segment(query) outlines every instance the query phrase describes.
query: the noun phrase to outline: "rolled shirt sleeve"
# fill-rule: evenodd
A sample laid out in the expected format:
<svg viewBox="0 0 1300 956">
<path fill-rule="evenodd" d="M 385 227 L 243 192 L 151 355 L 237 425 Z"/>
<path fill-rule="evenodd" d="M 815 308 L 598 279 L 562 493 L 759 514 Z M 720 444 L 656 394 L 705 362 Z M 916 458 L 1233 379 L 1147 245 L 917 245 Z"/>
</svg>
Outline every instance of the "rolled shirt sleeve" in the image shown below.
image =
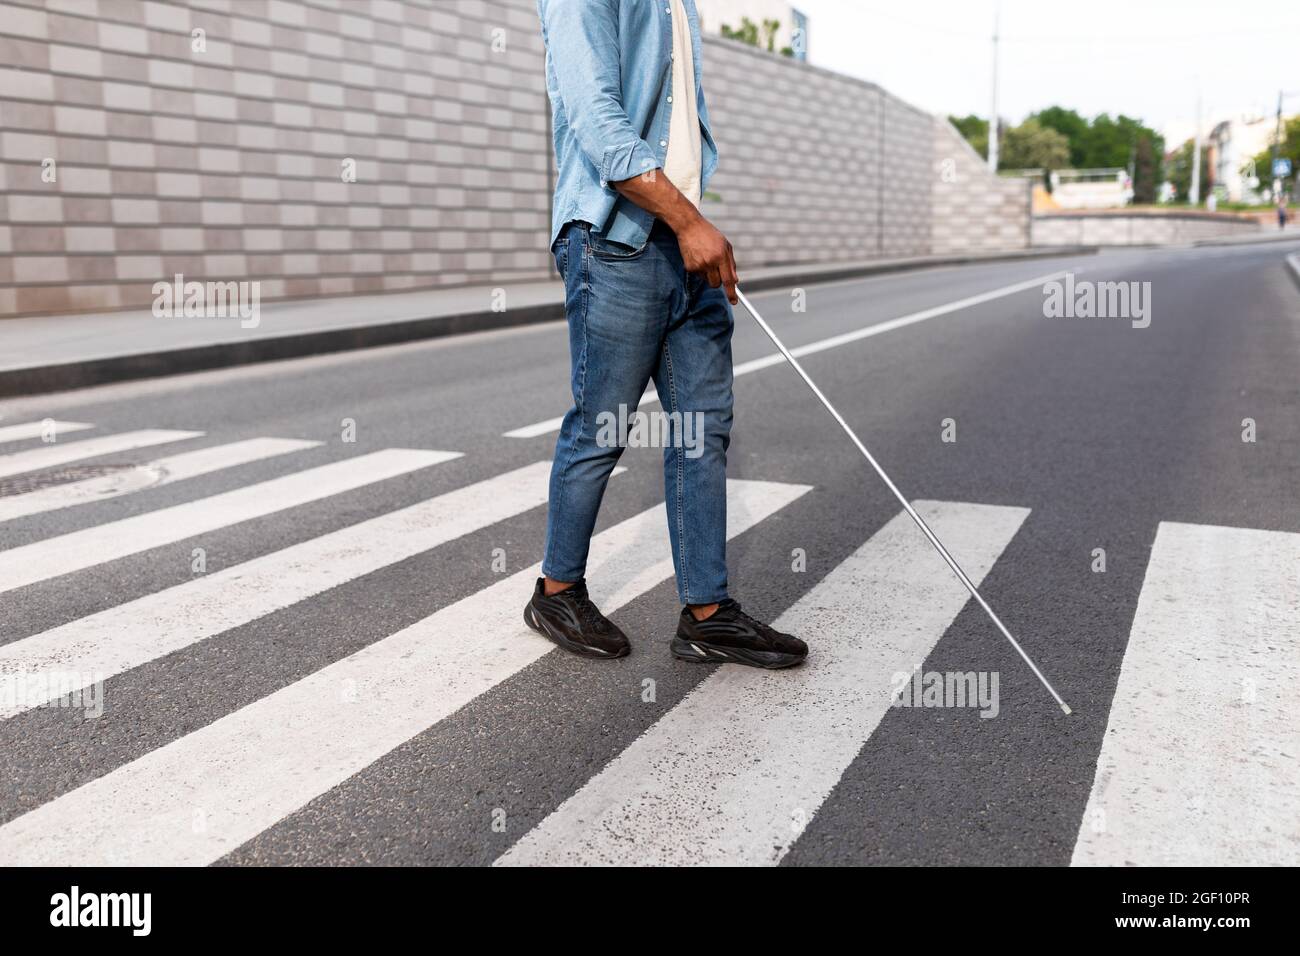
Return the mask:
<svg viewBox="0 0 1300 956">
<path fill-rule="evenodd" d="M 602 184 L 624 181 L 646 172 L 660 167 L 661 163 L 649 145 L 643 139 L 637 138 L 624 144 L 606 148 L 599 166 Z"/>
<path fill-rule="evenodd" d="M 662 166 L 653 148 L 637 134 L 622 104 L 617 0 L 541 0 L 540 7 L 543 30 L 550 50 L 559 95 L 567 120 L 583 153 L 600 175 L 602 185 L 623 181 Z"/>
</svg>

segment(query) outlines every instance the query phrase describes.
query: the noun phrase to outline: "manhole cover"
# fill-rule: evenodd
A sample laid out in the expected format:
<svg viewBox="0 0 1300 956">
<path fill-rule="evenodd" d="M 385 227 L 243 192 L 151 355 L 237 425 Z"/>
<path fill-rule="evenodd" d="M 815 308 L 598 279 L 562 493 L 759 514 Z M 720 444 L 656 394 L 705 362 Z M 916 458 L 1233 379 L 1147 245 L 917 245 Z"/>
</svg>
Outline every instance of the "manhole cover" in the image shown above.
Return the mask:
<svg viewBox="0 0 1300 956">
<path fill-rule="evenodd" d="M 22 494 L 55 486 L 132 470 L 138 466 L 132 465 L 85 465 L 68 467 L 22 475 L 0 480 L 0 497 Z"/>
</svg>

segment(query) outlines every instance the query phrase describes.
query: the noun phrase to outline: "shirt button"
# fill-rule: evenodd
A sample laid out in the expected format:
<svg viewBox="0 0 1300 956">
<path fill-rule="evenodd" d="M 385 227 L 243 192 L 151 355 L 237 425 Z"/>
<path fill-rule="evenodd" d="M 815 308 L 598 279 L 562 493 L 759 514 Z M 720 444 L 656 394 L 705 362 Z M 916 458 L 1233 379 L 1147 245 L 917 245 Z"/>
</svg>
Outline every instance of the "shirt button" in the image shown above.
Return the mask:
<svg viewBox="0 0 1300 956">
<path fill-rule="evenodd" d="M 661 140 L 659 144 L 662 147 L 666 147 L 668 144 L 666 140 Z"/>
<path fill-rule="evenodd" d="M 665 9 L 666 14 L 670 15 L 670 17 L 672 13 L 671 6 L 666 6 Z"/>
<path fill-rule="evenodd" d="M 671 103 L 673 102 L 673 98 L 670 94 L 667 98 L 667 103 Z"/>
</svg>

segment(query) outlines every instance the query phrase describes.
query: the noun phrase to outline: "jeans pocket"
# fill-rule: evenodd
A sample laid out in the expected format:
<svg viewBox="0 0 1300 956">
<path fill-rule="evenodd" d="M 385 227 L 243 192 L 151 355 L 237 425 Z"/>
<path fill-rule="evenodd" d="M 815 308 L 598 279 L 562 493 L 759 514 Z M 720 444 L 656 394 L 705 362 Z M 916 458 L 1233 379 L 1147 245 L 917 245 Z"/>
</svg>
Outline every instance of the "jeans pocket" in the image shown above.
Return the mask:
<svg viewBox="0 0 1300 956">
<path fill-rule="evenodd" d="M 564 279 L 568 255 L 569 239 L 565 236 L 556 240 L 551 250 L 555 260 L 557 270 L 561 278 Z"/>
<path fill-rule="evenodd" d="M 594 233 L 588 233 L 588 248 L 592 258 L 607 262 L 618 262 L 635 260 L 641 257 L 646 251 L 650 244 L 648 240 L 639 248 L 628 246 L 624 244 L 610 241 Z"/>
</svg>

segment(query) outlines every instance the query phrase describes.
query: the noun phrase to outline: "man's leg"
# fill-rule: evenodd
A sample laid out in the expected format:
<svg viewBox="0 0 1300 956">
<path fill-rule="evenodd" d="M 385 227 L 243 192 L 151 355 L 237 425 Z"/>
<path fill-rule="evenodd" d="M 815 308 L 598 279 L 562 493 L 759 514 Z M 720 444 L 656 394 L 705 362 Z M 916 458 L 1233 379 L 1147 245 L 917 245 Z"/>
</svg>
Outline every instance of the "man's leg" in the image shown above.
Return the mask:
<svg viewBox="0 0 1300 956">
<path fill-rule="evenodd" d="M 710 288 L 704 280 L 694 275 L 686 277 L 687 309 L 669 327 L 655 381 L 677 434 L 665 453 L 665 484 L 668 516 L 678 577 L 679 597 L 684 605 L 671 646 L 672 655 L 683 661 L 708 663 L 739 663 L 773 670 L 803 663 L 808 646 L 796 637 L 778 631 L 745 613 L 729 595 L 726 556 L 726 457 L 732 421 L 732 311 L 722 290 Z"/>
<path fill-rule="evenodd" d="M 591 537 L 607 481 L 624 448 L 617 430 L 622 405 L 625 416 L 635 411 L 657 361 L 668 308 L 668 292 L 660 287 L 659 251 L 652 243 L 636 255 L 617 262 L 593 253 L 587 229 L 575 225 L 567 231 L 569 241 L 564 268 L 571 355 L 573 406 L 566 415 L 557 442 L 550 482 L 547 537 L 543 568 L 544 577 L 556 582 L 575 582 L 583 577 Z"/>
<path fill-rule="evenodd" d="M 734 319 L 722 288 L 712 288 L 698 275 L 682 273 L 686 294 L 685 309 L 671 319 L 654 376 L 661 404 L 670 417 L 670 441 L 664 449 L 665 500 L 680 600 L 705 617 L 727 598 L 726 536 L 726 457 L 732 421 L 732 370 L 731 341 Z"/>
<path fill-rule="evenodd" d="M 587 657 L 621 657 L 631 650 L 626 636 L 596 608 L 586 592 L 585 570 L 591 537 L 607 480 L 623 449 L 624 438 L 618 425 L 635 412 L 659 355 L 659 348 L 674 295 L 673 286 L 664 284 L 663 238 L 628 256 L 594 241 L 584 227 L 570 226 L 555 253 L 566 284 L 566 311 L 569 322 L 574 406 L 565 417 L 558 440 L 551 476 L 543 578 L 539 579 L 524 615 L 527 624 L 560 646 Z"/>
</svg>

